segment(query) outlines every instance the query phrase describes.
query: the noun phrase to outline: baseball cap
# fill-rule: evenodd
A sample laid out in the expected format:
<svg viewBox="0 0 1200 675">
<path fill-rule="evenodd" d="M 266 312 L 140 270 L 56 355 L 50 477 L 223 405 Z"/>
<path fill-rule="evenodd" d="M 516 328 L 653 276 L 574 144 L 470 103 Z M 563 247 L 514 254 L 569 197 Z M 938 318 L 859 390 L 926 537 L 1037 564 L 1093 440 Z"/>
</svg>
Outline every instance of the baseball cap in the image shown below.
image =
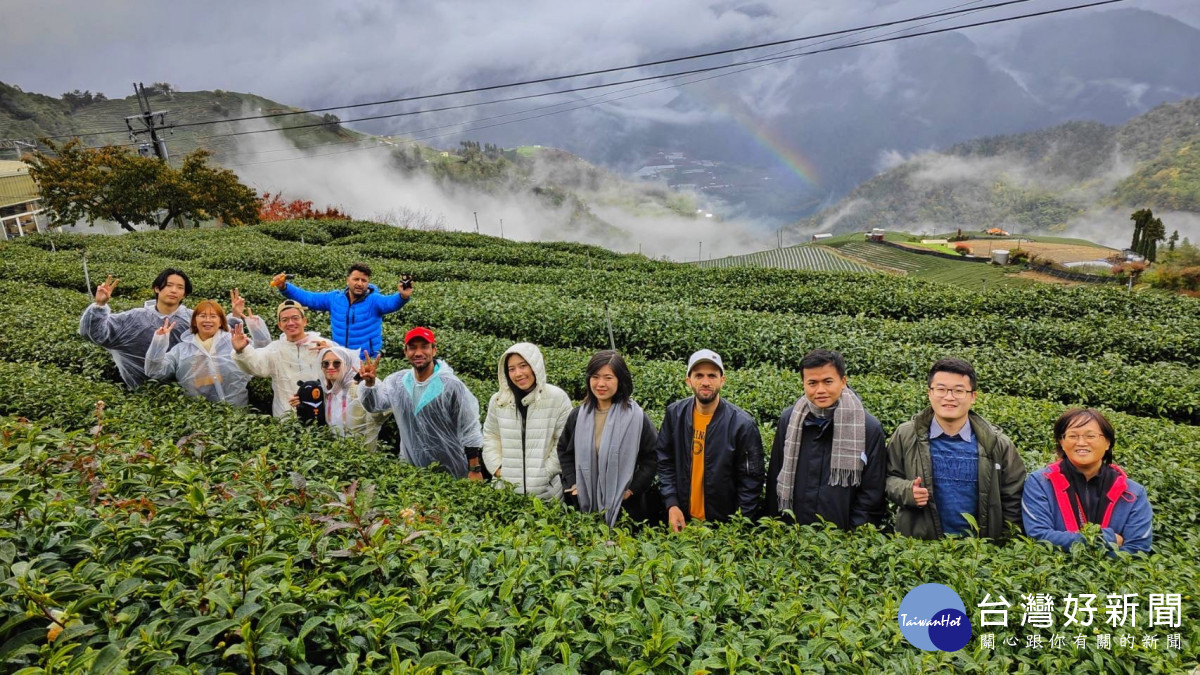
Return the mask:
<svg viewBox="0 0 1200 675">
<path fill-rule="evenodd" d="M 717 367 L 723 375 L 725 370 L 720 355 L 713 351 L 706 349 L 702 349 L 692 354 L 688 361 L 687 372 L 689 376 L 694 367 L 699 364 L 706 362 L 711 363 Z"/>
<path fill-rule="evenodd" d="M 419 338 L 425 340 L 431 344 L 435 344 L 435 338 L 434 334 L 430 329 L 423 327 L 415 327 L 406 333 L 404 337 L 404 344 L 406 345 L 413 339 Z"/>
<path fill-rule="evenodd" d="M 300 312 L 301 316 L 305 316 L 306 312 L 305 307 L 295 300 L 289 299 L 282 301 L 277 307 L 276 314 L 277 320 L 281 312 L 287 309 L 295 309 Z"/>
</svg>

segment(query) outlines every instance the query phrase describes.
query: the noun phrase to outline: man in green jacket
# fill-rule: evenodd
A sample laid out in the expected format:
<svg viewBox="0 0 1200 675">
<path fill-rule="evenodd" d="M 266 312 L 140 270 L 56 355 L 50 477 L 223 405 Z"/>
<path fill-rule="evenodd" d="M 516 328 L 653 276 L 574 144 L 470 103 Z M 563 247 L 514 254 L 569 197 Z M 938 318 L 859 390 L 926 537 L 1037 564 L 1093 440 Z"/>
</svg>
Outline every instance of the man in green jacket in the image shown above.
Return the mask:
<svg viewBox="0 0 1200 675">
<path fill-rule="evenodd" d="M 1006 521 L 1021 527 L 1021 500 L 1026 469 L 1012 441 L 997 428 L 970 410 L 976 398 L 977 377 L 972 365 L 962 359 L 945 358 L 934 363 L 927 378 L 929 406 L 897 429 L 888 445 L 887 498 L 898 506 L 895 523 L 896 531 L 902 535 L 926 539 L 936 539 L 948 534 L 961 535 L 974 533 L 970 521 L 974 520 L 981 536 L 1000 540 L 1007 534 Z"/>
</svg>

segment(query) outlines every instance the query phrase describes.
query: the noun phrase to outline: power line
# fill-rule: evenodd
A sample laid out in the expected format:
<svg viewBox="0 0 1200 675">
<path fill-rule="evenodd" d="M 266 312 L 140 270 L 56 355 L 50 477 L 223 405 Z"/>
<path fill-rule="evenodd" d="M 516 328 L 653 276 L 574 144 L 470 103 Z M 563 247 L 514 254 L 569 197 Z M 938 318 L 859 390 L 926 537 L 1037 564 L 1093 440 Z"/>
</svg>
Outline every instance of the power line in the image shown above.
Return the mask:
<svg viewBox="0 0 1200 675">
<path fill-rule="evenodd" d="M 643 89 L 652 85 L 648 82 L 613 92 L 575 99 L 564 102 L 470 120 L 402 132 L 408 134 L 420 134 L 432 131 L 456 127 L 462 127 L 492 120 L 505 118 L 554 108 L 594 99 L 607 97 L 614 93 Z M 704 78 L 700 78 L 640 93 L 595 102 L 591 104 L 578 106 L 561 112 L 569 112 L 592 106 L 658 92 L 677 87 L 744 72 L 769 65 L 773 60 L 767 62 L 730 72 Z M 302 150 L 314 147 L 325 147 L 337 145 L 356 144 L 371 141 L 378 141 L 377 137 L 369 137 L 344 141 L 316 143 L 309 145 L 296 145 L 291 147 L 241 153 L 232 153 L 232 155 L 258 155 L 295 150 Z M 908 22 L 940 16 L 946 17 L 949 11 L 978 4 L 984 0 L 970 0 L 970 1 L 928 14 L 911 18 Z M 406 139 L 402 142 L 407 143 L 417 140 L 423 140 L 499 126 L 507 123 L 489 125 L 443 134 L 436 134 L 416 139 Z M 950 18 L 941 18 L 936 21 L 932 21 L 889 33 L 883 35 L 893 35 L 904 31 L 944 22 Z M 786 55 L 804 47 L 795 47 L 761 57 L 758 61 L 768 61 L 769 57 Z M 964 11 L 963 16 L 986 11 L 991 6 L 986 6 Z M 829 38 L 807 46 L 811 47 L 836 41 L 843 38 Z M 512 121 L 519 122 L 559 113 L 548 113 Z M 864 28 L 855 34 L 871 32 L 878 29 L 872 28 Z M 235 167 L 266 163 L 270 162 L 254 162 L 256 163 L 230 165 Z M 671 80 L 678 80 L 685 76 L 674 76 L 666 79 Z M 352 149 L 352 151 L 371 149 L 376 146 Z M 202 137 L 190 137 L 183 140 L 198 140 Z M 343 154 L 339 153 L 326 153 L 318 156 L 324 156 L 330 154 Z M 290 161 L 296 157 L 278 161 Z M 392 146 L 396 144 L 387 143 Z"/>
<path fill-rule="evenodd" d="M 1105 5 L 1119 3 L 1125 0 L 1100 0 L 1100 1 L 1015 16 L 972 23 L 897 36 L 885 37 L 841 45 L 784 56 L 777 56 L 665 75 L 630 80 L 602 85 L 595 85 L 562 91 L 531 95 L 522 98 L 530 98 L 597 88 L 616 86 L 649 80 L 676 78 L 689 75 L 707 73 L 742 66 L 752 66 L 734 72 L 696 80 L 681 84 L 675 84 L 651 91 L 611 100 L 619 100 L 706 80 L 788 60 L 857 47 L 885 43 L 936 34 L 1030 18 L 1073 11 Z M 206 136 L 194 137 L 190 140 L 198 140 L 263 133 L 293 129 L 300 129 L 325 125 L 322 123 L 235 132 Z M 410 111 L 345 120 L 351 122 L 416 115 L 434 111 Z M 554 113 L 549 113 L 519 120 L 465 130 L 470 131 L 538 118 L 591 106 L 608 101 L 602 101 Z M 476 122 L 464 122 L 453 126 L 462 126 Z M 981 7 L 971 11 L 982 11 L 987 7 Z M 422 138 L 410 140 L 426 140 Z"/>
<path fill-rule="evenodd" d="M 172 125 L 179 128 L 271 118 L 417 101 L 513 88 L 625 71 L 675 63 L 836 36 L 899 25 L 929 18 L 949 16 L 1024 3 L 1032 0 L 1005 0 L 970 10 L 952 9 L 941 12 L 846 29 L 756 44 L 629 65 L 464 89 L 368 102 L 242 117 L 199 121 Z M 123 132 L 121 128 L 45 137 L 50 139 L 77 138 Z M 705 71 L 701 69 L 620 82 L 602 86 L 609 86 Z M 492 102 L 503 102 L 517 100 L 529 97 L 516 97 Z M 565 93 L 587 89 L 582 88 L 562 91 L 556 93 Z M 457 108 L 450 107 L 428 111 L 438 112 Z M 739 64 L 730 64 L 724 67 L 733 67 Z M 357 121 L 374 118 L 363 118 Z"/>
</svg>

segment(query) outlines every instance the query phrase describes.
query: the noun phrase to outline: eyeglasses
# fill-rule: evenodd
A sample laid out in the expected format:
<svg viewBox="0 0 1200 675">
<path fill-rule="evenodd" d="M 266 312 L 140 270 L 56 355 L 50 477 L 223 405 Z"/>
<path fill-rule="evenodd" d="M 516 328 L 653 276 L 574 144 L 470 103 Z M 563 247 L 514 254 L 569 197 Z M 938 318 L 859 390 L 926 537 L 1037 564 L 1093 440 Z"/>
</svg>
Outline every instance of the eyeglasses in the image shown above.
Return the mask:
<svg viewBox="0 0 1200 675">
<path fill-rule="evenodd" d="M 954 398 L 960 400 L 965 399 L 969 393 L 972 393 L 976 390 L 961 388 L 954 388 L 952 389 L 941 386 L 929 388 L 929 391 L 937 398 L 944 398 L 948 393 L 953 395 Z"/>
<path fill-rule="evenodd" d="M 1089 432 L 1084 434 L 1068 433 L 1063 436 L 1063 441 L 1070 443 L 1075 443 L 1082 439 L 1083 440 L 1090 444 L 1095 442 L 1102 437 L 1101 434 L 1093 432 Z"/>
<path fill-rule="evenodd" d="M 342 363 L 339 359 L 338 361 L 322 361 L 320 365 L 324 368 L 337 368 L 341 367 Z"/>
</svg>

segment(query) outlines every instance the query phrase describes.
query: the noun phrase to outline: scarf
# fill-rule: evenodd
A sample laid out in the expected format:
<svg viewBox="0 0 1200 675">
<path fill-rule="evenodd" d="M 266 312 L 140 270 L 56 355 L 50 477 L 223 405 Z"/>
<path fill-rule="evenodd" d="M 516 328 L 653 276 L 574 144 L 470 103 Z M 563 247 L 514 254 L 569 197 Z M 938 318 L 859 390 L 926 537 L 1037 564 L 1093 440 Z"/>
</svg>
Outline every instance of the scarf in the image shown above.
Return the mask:
<svg viewBox="0 0 1200 675">
<path fill-rule="evenodd" d="M 847 386 L 832 409 L 834 427 L 833 431 L 829 485 L 844 487 L 860 485 L 863 466 L 861 457 L 865 449 L 865 410 L 859 398 Z M 794 406 L 784 440 L 782 465 L 777 482 L 778 505 L 781 512 L 791 509 L 796 470 L 800 452 L 804 420 L 810 416 L 825 418 L 831 412 L 819 410 L 806 396 L 801 396 Z"/>
<path fill-rule="evenodd" d="M 202 339 L 197 334 L 196 339 L 197 344 L 207 352 L 212 353 L 215 340 L 218 335 L 214 334 L 215 335 L 207 339 Z"/>
<path fill-rule="evenodd" d="M 1093 487 L 1089 489 L 1089 482 L 1069 460 L 1063 459 L 1061 463 L 1062 474 L 1067 478 L 1069 501 L 1077 523 L 1102 523 L 1110 500 L 1108 493 L 1117 479 L 1117 472 L 1108 464 L 1102 464 L 1100 471 L 1094 479 Z"/>
<path fill-rule="evenodd" d="M 511 379 L 506 375 L 507 384 L 513 394 L 515 406 L 518 411 L 521 418 L 524 419 L 527 415 L 528 406 L 525 399 L 537 389 L 537 381 L 528 389 L 521 389 L 515 385 Z"/>
<path fill-rule="evenodd" d="M 610 407 L 602 430 L 599 452 L 594 452 L 592 447 L 595 428 L 594 407 L 586 403 L 582 407 L 576 421 L 574 441 L 574 449 L 577 466 L 576 482 L 580 510 L 584 512 L 603 511 L 605 520 L 610 528 L 614 527 L 620 513 L 623 501 L 623 494 L 632 480 L 639 451 L 644 414 L 639 406 L 631 400 Z"/>
</svg>

